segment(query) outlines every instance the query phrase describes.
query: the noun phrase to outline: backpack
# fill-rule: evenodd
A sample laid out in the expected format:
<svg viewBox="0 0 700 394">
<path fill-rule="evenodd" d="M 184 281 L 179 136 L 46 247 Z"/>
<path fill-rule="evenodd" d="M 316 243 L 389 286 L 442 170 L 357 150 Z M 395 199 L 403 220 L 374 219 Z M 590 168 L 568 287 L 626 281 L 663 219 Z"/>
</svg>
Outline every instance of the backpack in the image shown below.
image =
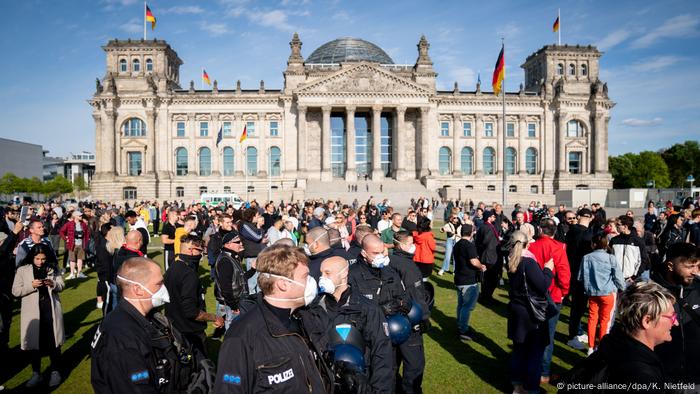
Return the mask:
<svg viewBox="0 0 700 394">
<path fill-rule="evenodd" d="M 603 356 L 601 352 L 597 351 L 592 354 L 574 366 L 562 380 L 560 384 L 563 384 L 563 388 L 558 391 L 560 393 L 604 393 L 603 387 L 598 385 L 609 381 L 609 367 L 608 360 Z M 584 384 L 589 387 L 583 388 Z M 577 385 L 572 387 L 570 384 Z"/>
</svg>

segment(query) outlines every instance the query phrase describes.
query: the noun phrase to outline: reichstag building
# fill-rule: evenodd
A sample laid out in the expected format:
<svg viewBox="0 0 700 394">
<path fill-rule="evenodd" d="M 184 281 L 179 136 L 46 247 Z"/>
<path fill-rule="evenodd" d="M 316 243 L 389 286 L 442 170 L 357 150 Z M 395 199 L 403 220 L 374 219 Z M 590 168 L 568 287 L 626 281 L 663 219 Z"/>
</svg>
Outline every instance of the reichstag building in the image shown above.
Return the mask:
<svg viewBox="0 0 700 394">
<path fill-rule="evenodd" d="M 96 171 L 92 186 L 93 197 L 108 200 L 195 198 L 204 192 L 245 194 L 247 188 L 258 193 L 271 187 L 280 193 L 301 198 L 309 185 L 346 185 L 364 181 L 386 185 L 420 185 L 428 193 L 447 186 L 477 192 L 500 191 L 503 171 L 508 175 L 508 191 L 516 195 L 552 195 L 557 189 L 612 188 L 612 179 L 608 171 L 608 125 L 613 102 L 608 98 L 607 85 L 599 80 L 599 51 L 592 46 L 547 45 L 530 55 L 522 64 L 526 78 L 518 91 L 506 93 L 505 131 L 502 116 L 502 99 L 476 85 L 474 89 L 442 91 L 436 88 L 437 69 L 430 58 L 428 40 L 419 38 L 416 64 L 396 64 L 380 47 L 359 38 L 341 38 L 325 43 L 304 59 L 300 38 L 294 33 L 281 90 L 266 89 L 263 81 L 254 89 L 242 89 L 240 84 L 221 90 L 215 80 L 209 90 L 195 89 L 193 81 L 183 89 L 178 71 L 183 62 L 164 40 L 111 40 L 104 47 L 107 69 L 103 78 L 96 80 L 96 92 L 91 99 L 96 137 Z M 245 127 L 248 138 L 239 142 Z"/>
</svg>

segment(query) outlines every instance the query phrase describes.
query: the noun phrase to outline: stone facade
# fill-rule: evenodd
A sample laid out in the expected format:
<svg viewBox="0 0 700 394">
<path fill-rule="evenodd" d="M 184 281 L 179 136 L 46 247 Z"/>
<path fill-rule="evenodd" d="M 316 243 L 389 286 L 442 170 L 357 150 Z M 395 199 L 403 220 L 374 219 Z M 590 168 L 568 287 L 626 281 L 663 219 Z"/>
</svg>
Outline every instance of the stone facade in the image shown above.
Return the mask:
<svg viewBox="0 0 700 394">
<path fill-rule="evenodd" d="M 259 192 L 270 187 L 301 198 L 308 182 L 368 179 L 372 182 L 420 181 L 429 192 L 446 186 L 478 192 L 500 190 L 503 171 L 507 172 L 509 192 L 552 196 L 559 189 L 613 187 L 607 161 L 608 124 L 613 103 L 607 96 L 607 86 L 598 79 L 600 51 L 591 46 L 546 46 L 528 57 L 523 65 L 526 83 L 519 91 L 506 93 L 506 118 L 504 127 L 501 98 L 490 92 L 460 90 L 455 82 L 454 91 L 438 91 L 427 40 L 421 36 L 415 65 L 382 64 L 361 58 L 332 64 L 308 64 L 301 55 L 301 42 L 295 33 L 281 91 L 266 89 L 262 81 L 256 90 L 221 89 L 215 80 L 211 90 L 181 89 L 179 79 L 180 58 L 165 41 L 112 40 L 104 47 L 107 57 L 107 73 L 96 81 L 96 91 L 91 101 L 95 123 L 97 163 L 92 188 L 93 197 L 107 200 L 195 198 L 203 191 L 246 193 L 246 186 Z M 245 126 L 249 138 L 242 144 L 238 141 Z M 217 144 L 218 130 L 222 130 L 222 140 Z"/>
</svg>

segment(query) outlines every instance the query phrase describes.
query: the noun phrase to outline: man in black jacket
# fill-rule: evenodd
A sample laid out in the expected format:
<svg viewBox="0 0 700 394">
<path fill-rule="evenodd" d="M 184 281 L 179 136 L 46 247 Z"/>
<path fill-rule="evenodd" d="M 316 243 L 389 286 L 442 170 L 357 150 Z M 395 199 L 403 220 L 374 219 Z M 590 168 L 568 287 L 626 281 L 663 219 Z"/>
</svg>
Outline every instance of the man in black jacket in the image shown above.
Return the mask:
<svg viewBox="0 0 700 394">
<path fill-rule="evenodd" d="M 484 222 L 478 229 L 476 236 L 476 244 L 480 262 L 486 265 L 487 269 L 484 274 L 480 298 L 481 302 L 489 302 L 493 301 L 493 293 L 497 285 L 502 265 L 498 264 L 499 260 L 498 248 L 499 242 L 499 230 L 495 225 L 496 217 L 493 211 L 486 211 L 484 214 Z"/>
<path fill-rule="evenodd" d="M 583 208 L 577 212 L 578 223 L 570 225 L 565 240 L 567 257 L 569 262 L 571 275 L 570 287 L 571 303 L 571 314 L 569 322 L 569 340 L 567 343 L 569 346 L 579 350 L 584 349 L 587 342 L 587 336 L 582 336 L 581 327 L 581 320 L 587 308 L 588 300 L 584 290 L 583 283 L 577 280 L 583 257 L 587 254 L 592 252 L 592 238 L 596 231 L 591 227 L 591 223 L 593 216 L 592 212 L 587 208 Z M 568 210 L 564 221 L 569 221 L 574 214 Z"/>
<path fill-rule="evenodd" d="M 309 268 L 310 274 L 317 282 L 320 277 L 320 266 L 322 261 L 331 256 L 340 256 L 345 258 L 346 254 L 344 249 L 331 247 L 330 236 L 329 232 L 323 227 L 319 226 L 309 230 L 306 236 L 309 252 L 311 253 L 309 257 Z"/>
<path fill-rule="evenodd" d="M 181 238 L 180 253 L 165 274 L 165 285 L 170 295 L 170 301 L 165 308 L 166 317 L 171 320 L 173 325 L 193 346 L 206 355 L 207 351 L 205 343 L 206 339 L 205 330 L 208 322 L 213 322 L 214 327 L 220 327 L 224 325 L 224 318 L 207 312 L 204 297 L 204 289 L 201 283 L 197 272 L 203 249 L 203 241 L 198 236 L 186 235 Z"/>
<path fill-rule="evenodd" d="M 286 246 L 272 246 L 259 254 L 256 261 L 260 291 L 256 304 L 231 324 L 220 350 L 214 392 L 219 393 L 250 393 L 268 391 L 291 393 L 329 392 L 332 388 L 332 376 L 325 382 L 316 362 L 322 359 L 320 352 L 313 346 L 298 319 L 293 315 L 294 311 L 311 302 L 317 290 L 315 281 L 309 279 L 308 259 L 299 249 Z"/>
<path fill-rule="evenodd" d="M 220 307 L 223 307 L 223 314 L 225 317 L 225 327 L 227 330 L 234 318 L 238 316 L 240 299 L 248 295 L 247 279 L 244 268 L 242 266 L 240 254 L 244 248 L 238 232 L 233 229 L 224 235 L 222 240 L 223 246 L 214 265 L 215 295 Z"/>
<path fill-rule="evenodd" d="M 665 264 L 662 271 L 653 273 L 652 280 L 664 287 L 676 297 L 675 310 L 679 324 L 671 329 L 672 341 L 655 347 L 655 352 L 661 359 L 672 381 L 693 382 L 700 385 L 700 277 L 700 248 L 689 243 L 679 243 L 671 246 L 667 252 Z"/>
<path fill-rule="evenodd" d="M 224 213 L 219 221 L 219 227 L 218 231 L 211 235 L 207 244 L 207 257 L 209 261 L 209 264 L 212 268 L 212 272 L 223 246 L 222 240 L 225 235 L 233 230 L 233 221 L 232 216 Z"/>
</svg>

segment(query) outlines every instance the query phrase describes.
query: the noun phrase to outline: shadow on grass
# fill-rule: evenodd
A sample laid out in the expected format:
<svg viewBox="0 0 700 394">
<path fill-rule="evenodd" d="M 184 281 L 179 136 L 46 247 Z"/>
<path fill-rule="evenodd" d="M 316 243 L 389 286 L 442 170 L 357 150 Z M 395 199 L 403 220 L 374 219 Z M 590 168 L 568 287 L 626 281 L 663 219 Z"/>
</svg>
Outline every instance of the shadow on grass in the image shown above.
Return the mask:
<svg viewBox="0 0 700 394">
<path fill-rule="evenodd" d="M 503 369 L 510 357 L 508 352 L 484 334 L 472 331 L 471 335 L 475 343 L 485 347 L 490 352 L 492 357 L 481 353 L 457 339 L 456 319 L 446 315 L 438 308 L 434 308 L 431 313 L 431 318 L 441 327 L 433 326 L 427 334 L 445 350 L 451 354 L 459 363 L 468 367 L 485 382 L 501 392 L 506 392 L 512 390 L 508 379 L 503 379 Z"/>
<path fill-rule="evenodd" d="M 102 320 L 98 319 L 92 322 L 86 322 L 84 321 L 95 308 L 94 299 L 90 298 L 71 310 L 70 312 L 64 314 L 65 332 L 71 336 L 75 334 L 80 328 L 92 323 L 92 327 L 85 331 L 82 336 L 66 349 L 64 348 L 62 352 L 61 365 L 61 374 L 64 382 L 69 377 L 71 372 L 87 357 L 90 355 L 90 343 L 92 342 L 97 326 Z"/>
</svg>

